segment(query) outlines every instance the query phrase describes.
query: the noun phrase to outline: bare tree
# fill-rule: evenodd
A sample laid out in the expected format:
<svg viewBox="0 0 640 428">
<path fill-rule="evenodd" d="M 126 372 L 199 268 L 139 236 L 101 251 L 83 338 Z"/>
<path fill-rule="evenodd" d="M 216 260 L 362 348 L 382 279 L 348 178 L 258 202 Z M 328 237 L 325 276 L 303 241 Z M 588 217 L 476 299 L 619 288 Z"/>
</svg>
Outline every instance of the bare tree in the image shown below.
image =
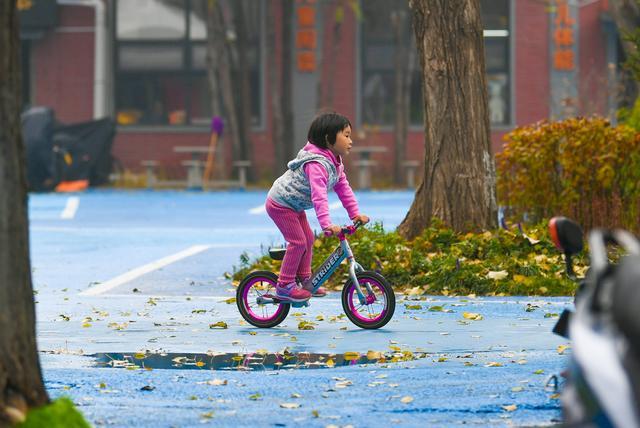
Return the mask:
<svg viewBox="0 0 640 428">
<path fill-rule="evenodd" d="M 629 56 L 637 51 L 636 45 L 632 42 L 628 40 L 624 40 L 624 35 L 634 33 L 640 25 L 640 1 L 636 0 L 609 0 L 609 4 L 613 18 L 619 31 L 623 37 L 622 38 L 622 45 L 626 55 Z"/>
<path fill-rule="evenodd" d="M 15 1 L 2 1 L 0 5 L 0 427 L 20 420 L 28 408 L 44 405 L 49 401 L 42 379 L 35 337 L 35 310 L 29 256 L 29 242 L 27 212 L 27 189 L 25 165 L 25 154 L 21 136 L 20 117 L 21 104 L 20 95 L 19 29 Z"/>
<path fill-rule="evenodd" d="M 419 186 L 410 210 L 398 229 L 403 236 L 410 238 L 417 236 L 436 216 L 458 231 L 494 227 L 496 220 L 495 169 L 491 151 L 482 23 L 479 0 L 408 0 L 413 16 L 413 24 L 422 72 L 425 121 L 425 155 L 423 180 Z"/>
<path fill-rule="evenodd" d="M 408 35 L 410 28 L 408 12 L 404 3 L 398 3 L 398 7 L 393 12 L 391 16 L 391 26 L 393 30 L 395 50 L 394 61 L 395 92 L 394 125 L 393 129 L 395 153 L 394 160 L 394 181 L 396 185 L 401 185 L 403 181 L 403 162 L 405 161 L 410 112 L 410 92 L 414 68 L 415 56 L 415 47 L 407 45 Z"/>
<path fill-rule="evenodd" d="M 278 0 L 270 3 L 268 9 L 268 44 L 267 51 L 272 112 L 272 138 L 275 150 L 275 164 L 274 173 L 278 173 L 294 155 L 293 129 L 291 124 L 293 120 L 292 103 L 292 74 L 291 70 L 292 52 L 290 42 L 293 32 L 292 24 L 293 16 L 293 0 Z M 276 56 L 277 34 L 279 30 L 281 43 L 280 55 Z M 280 17 L 280 26 L 277 25 L 278 21 L 276 14 L 276 5 L 279 5 Z"/>
</svg>

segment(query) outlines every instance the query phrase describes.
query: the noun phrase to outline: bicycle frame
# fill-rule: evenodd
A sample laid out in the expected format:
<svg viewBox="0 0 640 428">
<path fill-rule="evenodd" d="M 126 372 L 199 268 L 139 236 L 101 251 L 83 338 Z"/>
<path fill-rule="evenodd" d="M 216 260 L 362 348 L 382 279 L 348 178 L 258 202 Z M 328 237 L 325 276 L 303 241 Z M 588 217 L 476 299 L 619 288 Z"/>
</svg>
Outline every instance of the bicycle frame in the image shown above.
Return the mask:
<svg viewBox="0 0 640 428">
<path fill-rule="evenodd" d="M 365 270 L 355 259 L 346 237 L 347 232 L 343 229 L 338 236 L 340 240 L 340 245 L 334 251 L 314 272 L 311 278 L 311 282 L 314 292 L 328 279 L 342 262 L 346 258 L 349 262 L 349 275 L 354 284 L 361 304 L 365 304 L 366 297 L 362 290 L 357 278 L 356 274 Z M 367 282 L 366 287 L 369 294 L 373 294 L 371 287 Z"/>
</svg>

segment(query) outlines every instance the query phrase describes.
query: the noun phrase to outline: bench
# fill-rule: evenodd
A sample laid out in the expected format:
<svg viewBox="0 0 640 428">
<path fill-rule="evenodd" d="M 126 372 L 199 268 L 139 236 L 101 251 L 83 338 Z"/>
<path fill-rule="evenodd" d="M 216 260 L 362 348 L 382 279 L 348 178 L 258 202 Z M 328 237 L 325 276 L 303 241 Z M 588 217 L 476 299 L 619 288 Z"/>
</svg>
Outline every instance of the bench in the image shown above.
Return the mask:
<svg viewBox="0 0 640 428">
<path fill-rule="evenodd" d="M 186 160 L 180 163 L 187 168 L 187 189 L 192 190 L 203 190 L 203 182 L 204 162 L 200 160 L 196 159 Z"/>
<path fill-rule="evenodd" d="M 387 151 L 387 147 L 377 146 L 358 146 L 351 149 L 355 153 L 359 153 L 359 160 L 354 161 L 354 165 L 358 167 L 359 173 L 359 181 L 358 179 L 359 188 L 363 190 L 370 190 L 371 184 L 371 168 L 377 165 L 376 161 L 371 160 L 371 153 L 383 153 Z"/>
<path fill-rule="evenodd" d="M 407 177 L 407 189 L 415 189 L 415 177 L 416 171 L 420 164 L 420 161 L 411 160 L 407 160 L 402 163 L 406 171 Z"/>
<path fill-rule="evenodd" d="M 142 160 L 141 165 L 145 168 L 146 174 L 146 184 L 147 188 L 151 189 L 155 187 L 157 183 L 157 178 L 155 170 L 158 165 L 158 162 L 153 160 Z"/>
</svg>

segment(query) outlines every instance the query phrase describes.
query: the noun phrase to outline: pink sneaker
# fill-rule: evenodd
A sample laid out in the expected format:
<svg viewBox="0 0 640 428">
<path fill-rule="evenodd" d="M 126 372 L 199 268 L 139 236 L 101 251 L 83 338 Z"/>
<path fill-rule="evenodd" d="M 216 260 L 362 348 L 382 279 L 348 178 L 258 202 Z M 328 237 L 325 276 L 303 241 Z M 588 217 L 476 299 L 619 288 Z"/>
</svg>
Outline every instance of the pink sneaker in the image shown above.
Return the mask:
<svg viewBox="0 0 640 428">
<path fill-rule="evenodd" d="M 296 282 L 285 284 L 278 282 L 276 286 L 276 297 L 280 300 L 287 302 L 304 302 L 310 299 L 311 295 L 310 292 L 299 287 Z"/>
<path fill-rule="evenodd" d="M 319 287 L 314 293 L 313 291 L 313 287 L 311 283 L 311 278 L 310 277 L 301 281 L 301 285 L 302 289 L 311 292 L 313 297 L 323 297 L 327 295 L 327 293 L 326 288 L 322 287 Z"/>
</svg>

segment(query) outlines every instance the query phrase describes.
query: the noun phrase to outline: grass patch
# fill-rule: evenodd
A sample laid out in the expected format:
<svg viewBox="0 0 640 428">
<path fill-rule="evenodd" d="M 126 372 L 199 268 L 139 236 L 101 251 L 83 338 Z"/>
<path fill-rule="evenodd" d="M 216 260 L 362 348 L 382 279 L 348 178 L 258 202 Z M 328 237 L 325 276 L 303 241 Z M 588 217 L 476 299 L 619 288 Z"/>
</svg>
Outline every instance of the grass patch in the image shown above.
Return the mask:
<svg viewBox="0 0 640 428">
<path fill-rule="evenodd" d="M 389 281 L 397 292 L 412 294 L 459 295 L 540 295 L 549 296 L 574 295 L 576 284 L 565 276 L 563 257 L 552 244 L 545 225 L 533 226 L 526 231 L 526 235 L 501 229 L 479 233 L 458 234 L 438 221 L 434 222 L 412 241 L 407 241 L 394 231 L 385 232 L 381 224 L 374 224 L 361 229 L 348 239 L 357 260 L 364 268 L 381 272 Z M 232 277 L 236 285 L 245 275 L 254 270 L 268 270 L 279 273 L 281 261 L 271 260 L 267 254 L 253 261 L 244 253 L 238 266 L 234 267 Z M 318 237 L 314 244 L 313 267 L 318 266 L 334 249 L 338 244 L 335 238 Z M 326 284 L 330 289 L 339 290 L 348 278 L 347 264 L 343 263 Z M 575 258 L 575 270 L 580 276 L 584 273 L 586 260 L 583 256 Z"/>
<path fill-rule="evenodd" d="M 47 405 L 39 408 L 30 410 L 27 415 L 27 419 L 23 422 L 15 426 L 19 428 L 39 428 L 43 427 L 52 428 L 91 428 L 90 424 L 85 420 L 83 416 L 75 407 L 72 401 L 68 398 L 62 397 Z"/>
</svg>

